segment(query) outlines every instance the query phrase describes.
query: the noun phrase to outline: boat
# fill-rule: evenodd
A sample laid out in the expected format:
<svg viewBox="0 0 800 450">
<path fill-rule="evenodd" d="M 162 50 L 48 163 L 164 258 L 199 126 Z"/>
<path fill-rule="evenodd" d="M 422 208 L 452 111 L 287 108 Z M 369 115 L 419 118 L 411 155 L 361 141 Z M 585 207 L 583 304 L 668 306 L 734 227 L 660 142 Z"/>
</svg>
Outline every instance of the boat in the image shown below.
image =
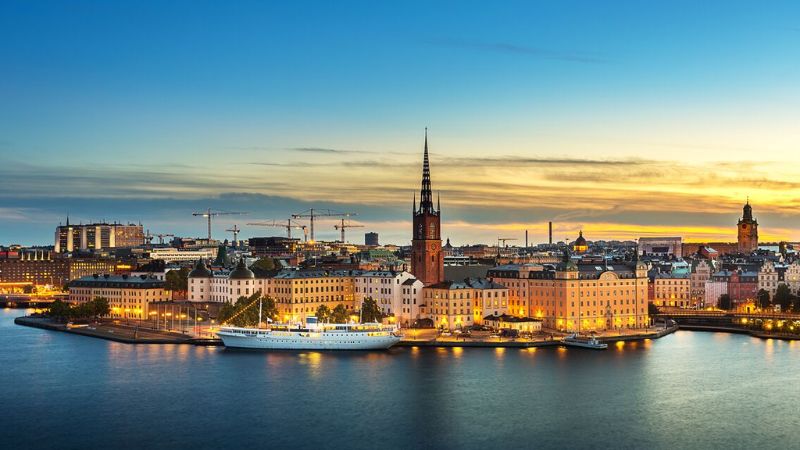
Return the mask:
<svg viewBox="0 0 800 450">
<path fill-rule="evenodd" d="M 581 338 L 576 334 L 572 334 L 563 338 L 561 341 L 564 345 L 568 346 L 591 349 L 602 350 L 607 349 L 608 345 L 599 341 L 596 337 L 592 336 L 587 339 Z"/>
<path fill-rule="evenodd" d="M 377 322 L 365 323 L 320 323 L 316 317 L 308 316 L 304 323 L 273 324 L 269 322 L 265 328 L 222 326 L 216 334 L 223 342 L 225 347 L 243 349 L 284 350 L 385 350 L 399 342 L 401 338 L 396 326 L 388 326 Z"/>
</svg>

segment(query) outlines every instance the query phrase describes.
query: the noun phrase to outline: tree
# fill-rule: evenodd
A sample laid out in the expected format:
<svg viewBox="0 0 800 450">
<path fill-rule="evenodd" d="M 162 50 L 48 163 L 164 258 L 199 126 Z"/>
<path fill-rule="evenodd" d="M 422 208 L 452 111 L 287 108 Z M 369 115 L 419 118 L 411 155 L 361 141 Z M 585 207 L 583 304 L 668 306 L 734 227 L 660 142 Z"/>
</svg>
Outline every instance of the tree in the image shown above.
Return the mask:
<svg viewBox="0 0 800 450">
<path fill-rule="evenodd" d="M 105 316 L 109 315 L 110 311 L 110 307 L 108 299 L 104 297 L 97 297 L 91 301 L 92 316 L 96 318 L 101 316 Z"/>
<path fill-rule="evenodd" d="M 330 322 L 332 313 L 329 307 L 325 305 L 320 305 L 317 310 L 316 313 L 316 317 L 318 318 L 320 322 Z"/>
<path fill-rule="evenodd" d="M 227 267 L 229 263 L 229 259 L 228 259 L 226 247 L 224 245 L 220 245 L 218 248 L 217 256 L 214 262 L 215 266 Z"/>
<path fill-rule="evenodd" d="M 188 280 L 189 268 L 184 267 L 178 270 L 171 270 L 166 273 L 165 280 L 164 289 L 171 291 L 179 291 L 184 292 L 188 290 Z"/>
<path fill-rule="evenodd" d="M 792 296 L 791 292 L 789 288 L 786 284 L 779 284 L 773 299 L 774 304 L 780 305 L 781 311 L 787 311 L 792 303 Z"/>
<path fill-rule="evenodd" d="M 259 322 L 259 301 L 261 308 L 261 318 L 262 322 L 268 319 L 273 320 L 277 317 L 277 308 L 273 299 L 269 297 L 263 297 L 260 290 L 248 297 L 241 296 L 234 305 L 227 304 L 222 307 L 218 315 L 218 320 L 222 323 L 228 323 L 235 326 L 246 327 L 258 326 Z"/>
<path fill-rule="evenodd" d="M 653 316 L 659 314 L 659 310 L 657 306 L 651 302 L 648 302 L 648 314 L 649 316 Z"/>
<path fill-rule="evenodd" d="M 48 314 L 50 317 L 55 319 L 59 321 L 62 321 L 70 317 L 70 306 L 61 300 L 57 298 L 50 306 Z"/>
<path fill-rule="evenodd" d="M 718 307 L 723 310 L 730 310 L 732 307 L 732 302 L 731 298 L 729 294 L 722 294 L 719 298 L 718 303 Z"/>
<path fill-rule="evenodd" d="M 343 304 L 338 304 L 333 310 L 331 314 L 331 322 L 336 323 L 347 323 L 349 316 L 348 312 L 346 308 Z"/>
<path fill-rule="evenodd" d="M 32 285 L 27 285 L 23 286 L 23 293 L 28 294 L 29 294 L 35 293 L 36 288 Z"/>
<path fill-rule="evenodd" d="M 770 306 L 770 296 L 769 292 L 763 289 L 760 289 L 757 294 L 757 303 L 760 308 L 765 309 Z"/>
<path fill-rule="evenodd" d="M 361 309 L 361 318 L 362 322 L 379 322 L 383 319 L 383 314 L 378 305 L 376 301 L 372 297 L 368 297 L 362 302 Z"/>
<path fill-rule="evenodd" d="M 275 261 L 272 258 L 266 257 L 259 259 L 252 264 L 250 268 L 253 269 L 259 269 L 265 271 L 273 271 L 276 267 Z"/>
</svg>

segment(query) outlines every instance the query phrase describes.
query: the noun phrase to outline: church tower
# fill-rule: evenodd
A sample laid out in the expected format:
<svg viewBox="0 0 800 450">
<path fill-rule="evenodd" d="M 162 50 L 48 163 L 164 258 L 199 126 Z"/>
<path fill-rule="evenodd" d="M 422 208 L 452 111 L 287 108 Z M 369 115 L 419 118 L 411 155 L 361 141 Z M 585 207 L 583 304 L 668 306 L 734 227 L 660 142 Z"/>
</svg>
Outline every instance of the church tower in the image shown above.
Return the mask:
<svg viewBox="0 0 800 450">
<path fill-rule="evenodd" d="M 425 137 L 422 180 L 419 208 L 417 206 L 415 197 L 412 208 L 413 218 L 413 229 L 411 273 L 426 286 L 444 281 L 444 259 L 440 234 L 440 205 L 437 199 L 437 208 L 433 206 L 430 173 L 427 137 L 427 128 L 425 128 Z"/>
<path fill-rule="evenodd" d="M 758 225 L 757 220 L 752 217 L 752 208 L 748 199 L 746 204 L 743 208 L 743 216 L 738 222 L 738 250 L 742 253 L 750 253 L 756 250 L 758 246 Z"/>
</svg>

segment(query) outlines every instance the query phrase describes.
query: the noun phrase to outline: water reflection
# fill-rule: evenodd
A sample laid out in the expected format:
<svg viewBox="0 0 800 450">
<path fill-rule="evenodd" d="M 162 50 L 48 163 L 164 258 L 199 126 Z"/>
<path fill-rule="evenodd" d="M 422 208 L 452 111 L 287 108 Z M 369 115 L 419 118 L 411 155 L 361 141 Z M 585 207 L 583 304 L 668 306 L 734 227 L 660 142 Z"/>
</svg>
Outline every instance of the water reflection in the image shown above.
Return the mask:
<svg viewBox="0 0 800 450">
<path fill-rule="evenodd" d="M 501 447 L 531 448 L 638 448 L 795 448 L 791 431 L 797 422 L 791 382 L 800 369 L 800 346 L 796 342 L 762 341 L 745 336 L 682 332 L 658 340 L 615 344 L 607 352 L 557 347 L 516 349 L 399 347 L 386 352 L 252 352 L 188 346 L 133 346 L 19 327 L 0 322 L 0 366 L 8 380 L 28 380 L 0 389 L 0 405 L 11 405 L 15 413 L 4 418 L 2 445 L 7 448 L 32 448 L 44 441 L 57 442 L 60 448 L 100 447 L 109 448 L 208 448 L 224 441 L 225 446 L 291 448 L 457 448 L 462 450 Z M 747 382 L 748 393 L 743 394 L 741 384 L 721 382 L 732 375 Z M 764 358 L 770 358 L 770 370 L 764 370 Z M 136 432 L 120 432 L 128 429 L 135 422 Z M 577 408 L 572 399 L 585 400 Z"/>
</svg>

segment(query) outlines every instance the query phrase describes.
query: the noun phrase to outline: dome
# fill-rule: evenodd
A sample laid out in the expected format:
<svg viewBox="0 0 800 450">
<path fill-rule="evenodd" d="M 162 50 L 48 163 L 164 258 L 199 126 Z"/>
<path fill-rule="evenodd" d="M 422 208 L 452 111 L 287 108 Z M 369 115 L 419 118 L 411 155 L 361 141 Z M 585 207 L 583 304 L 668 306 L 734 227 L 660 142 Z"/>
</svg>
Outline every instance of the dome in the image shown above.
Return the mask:
<svg viewBox="0 0 800 450">
<path fill-rule="evenodd" d="M 198 261 L 193 270 L 189 273 L 188 277 L 193 278 L 210 278 L 212 275 L 211 271 L 208 269 L 203 260 L 198 260 Z"/>
<path fill-rule="evenodd" d="M 585 238 L 584 238 L 582 234 L 582 229 L 579 233 L 579 237 L 576 240 L 574 245 L 577 247 L 578 246 L 587 246 L 587 242 Z"/>
<path fill-rule="evenodd" d="M 253 272 L 246 266 L 244 262 L 244 258 L 239 260 L 239 261 L 235 269 L 229 274 L 229 279 L 253 279 L 255 276 Z"/>
</svg>

